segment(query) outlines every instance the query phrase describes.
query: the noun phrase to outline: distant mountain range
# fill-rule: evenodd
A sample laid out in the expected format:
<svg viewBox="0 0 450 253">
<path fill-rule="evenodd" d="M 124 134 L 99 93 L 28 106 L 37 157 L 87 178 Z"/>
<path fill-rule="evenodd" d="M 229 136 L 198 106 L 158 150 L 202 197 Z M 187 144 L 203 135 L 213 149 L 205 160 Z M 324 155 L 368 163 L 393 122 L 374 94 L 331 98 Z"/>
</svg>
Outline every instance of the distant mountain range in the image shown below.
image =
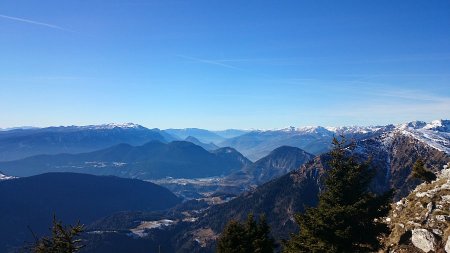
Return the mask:
<svg viewBox="0 0 450 253">
<path fill-rule="evenodd" d="M 32 230 L 38 237 L 47 234 L 54 214 L 59 219 L 63 220 L 65 224 L 75 224 L 78 220 L 85 225 L 95 220 L 119 211 L 152 211 L 166 209 L 174 206 L 181 201 L 168 190 L 155 184 L 134 179 L 126 179 L 108 176 L 98 176 L 69 173 L 49 173 L 36 176 L 0 181 L 1 202 L 0 209 L 0 252 L 7 252 L 15 247 L 19 251 L 25 242 L 33 242 Z"/>
<path fill-rule="evenodd" d="M 73 154 L 94 151 L 110 147 L 114 145 L 125 143 L 135 146 L 144 144 L 150 141 L 156 140 L 163 142 L 170 142 L 176 140 L 186 140 L 210 150 L 219 149 L 219 147 L 213 143 L 219 143 L 229 138 L 239 136 L 249 131 L 243 130 L 231 129 L 219 131 L 212 131 L 194 128 L 161 130 L 156 128 L 149 129 L 137 124 L 129 123 L 123 124 L 112 124 L 81 126 L 66 126 L 41 128 L 31 127 L 21 127 L 4 129 L 0 129 L 0 161 L 7 161 L 16 160 L 36 155 L 47 154 L 52 154 L 69 153 Z"/>
<path fill-rule="evenodd" d="M 155 140 L 163 142 L 168 142 L 174 140 L 172 136 L 158 129 L 148 129 L 139 125 L 129 123 L 127 124 L 113 124 L 86 126 L 77 126 L 36 128 L 16 129 L 5 131 L 0 131 L 0 161 L 7 161 L 19 159 L 35 155 L 44 154 L 75 153 L 89 152 L 105 148 L 122 143 L 127 143 L 131 145 L 141 145 L 150 141 Z"/>
<path fill-rule="evenodd" d="M 202 148 L 190 142 L 182 141 L 174 141 L 169 143 L 165 143 L 158 141 L 152 141 L 140 146 L 132 146 L 128 144 L 121 144 L 97 151 L 86 153 L 74 154 L 41 155 L 25 158 L 20 160 L 5 162 L 0 162 L 0 169 L 9 175 L 21 177 L 35 175 L 48 172 L 70 172 L 87 173 L 97 175 L 113 175 L 130 178 L 151 179 L 155 179 L 168 177 L 183 178 L 188 178 L 205 177 L 227 175 L 240 169 L 251 162 L 235 150 L 231 148 L 222 148 L 209 152 Z"/>
<path fill-rule="evenodd" d="M 28 127 L 24 128 L 15 128 L 0 131 L 0 161 L 10 161 L 41 154 L 78 153 L 88 152 L 102 149 L 123 143 L 129 144 L 134 146 L 141 145 L 153 140 L 168 142 L 176 140 L 187 140 L 208 150 L 213 150 L 219 147 L 232 147 L 250 159 L 255 161 L 267 155 L 276 148 L 283 146 L 289 146 L 301 148 L 307 152 L 316 155 L 329 151 L 331 141 L 334 136 L 343 134 L 350 138 L 357 140 L 365 139 L 401 127 L 411 128 L 415 136 L 424 140 L 431 138 L 442 147 L 448 147 L 447 136 L 430 135 L 430 130 L 439 128 L 441 130 L 448 126 L 448 120 L 437 120 L 430 123 L 416 121 L 396 126 L 392 125 L 365 127 L 358 126 L 336 127 L 303 127 L 297 128 L 293 127 L 271 130 L 245 130 L 231 129 L 220 131 L 213 131 L 195 128 L 177 129 L 149 129 L 133 123 L 59 127 L 37 128 Z"/>
<path fill-rule="evenodd" d="M 252 160 L 256 160 L 265 156 L 275 149 L 281 146 L 290 146 L 300 148 L 312 154 L 317 155 L 328 151 L 331 147 L 331 141 L 333 137 L 342 134 L 357 140 L 369 137 L 381 132 L 387 131 L 395 127 L 391 125 L 378 127 L 340 127 L 342 128 L 308 127 L 296 128 L 292 127 L 284 129 L 261 131 L 254 131 L 224 141 L 218 144 L 220 146 L 229 146 L 236 149 L 247 157 Z"/>
<path fill-rule="evenodd" d="M 198 173 L 189 175 L 193 170 L 206 171 L 199 165 L 191 162 L 189 170 L 182 166 L 188 166 L 188 160 L 195 157 L 178 159 L 172 152 L 150 154 L 142 148 L 131 151 L 129 146 L 139 146 L 154 140 L 167 143 L 185 136 L 186 140 L 210 151 L 216 150 L 220 154 L 220 147 L 231 147 L 253 160 L 257 160 L 269 154 L 275 149 L 283 146 L 297 147 L 311 154 L 317 155 L 328 151 L 331 146 L 331 141 L 334 136 L 342 134 L 346 135 L 348 139 L 363 140 L 394 131 L 402 133 L 447 153 L 450 153 L 449 134 L 449 120 L 437 120 L 430 123 L 419 121 L 410 122 L 396 126 L 392 125 L 373 127 L 313 127 L 291 128 L 265 131 L 260 130 L 250 131 L 238 130 L 210 131 L 196 128 L 163 130 L 146 128 L 132 123 L 41 128 L 29 128 L 0 131 L 0 160 L 17 160 L 9 162 L 0 162 L 0 169 L 12 175 L 34 175 L 42 172 L 59 171 L 70 171 L 100 174 L 110 174 L 129 177 L 149 178 L 153 179 L 168 176 L 178 177 L 182 175 L 189 178 L 198 177 L 217 176 L 220 171 L 227 173 L 231 170 L 223 170 L 218 166 L 204 174 Z M 59 154 L 55 157 L 43 156 L 36 156 L 36 154 Z M 161 156 L 171 157 L 171 161 L 162 161 Z M 136 155 L 132 157 L 125 157 L 124 153 L 130 152 Z M 145 158 L 135 152 L 143 152 L 150 157 Z M 217 144 L 209 141 L 214 139 L 221 142 Z M 174 169 L 181 172 L 181 168 L 185 172 L 173 173 Z M 238 170 L 240 166 L 234 166 L 233 170 Z M 155 158 L 157 162 L 153 160 L 155 155 L 161 157 Z M 17 167 L 16 171 L 9 170 Z M 232 137 L 227 139 L 223 136 Z"/>
</svg>

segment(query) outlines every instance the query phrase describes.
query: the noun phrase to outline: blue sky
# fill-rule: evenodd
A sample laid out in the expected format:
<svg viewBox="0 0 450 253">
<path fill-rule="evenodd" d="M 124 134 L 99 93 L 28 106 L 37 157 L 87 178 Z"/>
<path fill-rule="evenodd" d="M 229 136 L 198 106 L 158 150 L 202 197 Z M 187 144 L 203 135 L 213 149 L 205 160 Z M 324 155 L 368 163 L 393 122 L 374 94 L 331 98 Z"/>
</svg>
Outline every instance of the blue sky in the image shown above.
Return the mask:
<svg viewBox="0 0 450 253">
<path fill-rule="evenodd" d="M 212 129 L 239 128 L 272 128 L 309 125 L 364 125 L 398 123 L 419 119 L 427 121 L 440 118 L 450 118 L 450 1 L 360 1 L 261 1 L 194 1 L 92 0 L 38 1 L 2 0 L 0 7 L 0 127 L 97 124 L 112 122 L 135 122 L 149 127 L 170 128 L 198 127 Z"/>
</svg>

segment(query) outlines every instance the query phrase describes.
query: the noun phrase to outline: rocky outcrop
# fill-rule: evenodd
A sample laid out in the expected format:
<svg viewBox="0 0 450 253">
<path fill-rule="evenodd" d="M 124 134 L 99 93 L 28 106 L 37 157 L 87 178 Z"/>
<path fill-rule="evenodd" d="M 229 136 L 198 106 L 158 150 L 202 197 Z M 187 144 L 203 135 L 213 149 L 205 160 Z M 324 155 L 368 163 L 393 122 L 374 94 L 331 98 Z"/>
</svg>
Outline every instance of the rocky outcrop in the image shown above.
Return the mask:
<svg viewBox="0 0 450 253">
<path fill-rule="evenodd" d="M 450 253 L 450 168 L 448 163 L 440 173 L 434 182 L 421 184 L 406 197 L 393 204 L 391 214 L 386 218 L 386 222 L 390 225 L 391 233 L 385 240 L 386 252 L 394 253 L 399 252 L 443 252 Z"/>
<path fill-rule="evenodd" d="M 436 242 L 435 237 L 432 233 L 425 229 L 413 229 L 412 232 L 412 238 L 411 240 L 414 246 L 420 249 L 425 252 L 427 252 L 434 251 L 436 247 Z"/>
</svg>

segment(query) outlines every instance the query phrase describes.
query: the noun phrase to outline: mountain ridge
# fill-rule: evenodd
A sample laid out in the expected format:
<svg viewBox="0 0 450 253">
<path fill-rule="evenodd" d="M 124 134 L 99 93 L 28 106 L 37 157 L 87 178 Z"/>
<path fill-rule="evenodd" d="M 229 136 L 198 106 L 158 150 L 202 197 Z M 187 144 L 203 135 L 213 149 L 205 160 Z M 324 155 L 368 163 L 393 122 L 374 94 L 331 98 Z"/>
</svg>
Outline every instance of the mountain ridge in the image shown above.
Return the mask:
<svg viewBox="0 0 450 253">
<path fill-rule="evenodd" d="M 15 160 L 41 154 L 76 153 L 88 152 L 101 149 L 121 143 L 128 143 L 134 145 L 140 145 L 146 142 L 154 140 L 165 142 L 175 139 L 168 134 L 158 129 L 148 129 L 139 125 L 133 124 L 106 124 L 95 126 L 69 126 L 25 129 L 20 129 L 5 131 L 0 131 L 0 161 L 8 161 Z"/>
<path fill-rule="evenodd" d="M 182 141 L 174 141 L 169 143 L 165 143 L 158 141 L 151 141 L 139 146 L 134 146 L 122 143 L 108 148 L 91 152 L 76 154 L 38 155 L 14 161 L 0 162 L 0 167 L 5 173 L 15 176 L 27 176 L 39 174 L 47 172 L 75 172 L 92 174 L 97 175 L 111 175 L 134 178 L 147 179 L 155 179 L 167 177 L 183 177 L 188 178 L 214 176 L 219 176 L 223 174 L 227 174 L 235 170 L 237 171 L 249 161 L 237 151 L 231 148 L 222 148 L 209 152 L 202 148 L 190 142 Z"/>
</svg>

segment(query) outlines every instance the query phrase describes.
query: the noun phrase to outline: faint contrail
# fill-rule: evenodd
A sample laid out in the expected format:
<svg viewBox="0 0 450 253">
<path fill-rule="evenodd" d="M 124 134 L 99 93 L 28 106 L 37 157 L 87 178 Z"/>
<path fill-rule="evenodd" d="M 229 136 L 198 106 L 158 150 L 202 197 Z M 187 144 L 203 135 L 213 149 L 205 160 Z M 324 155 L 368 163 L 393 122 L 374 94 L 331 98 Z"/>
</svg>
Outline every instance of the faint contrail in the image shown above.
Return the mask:
<svg viewBox="0 0 450 253">
<path fill-rule="evenodd" d="M 182 55 L 175 55 L 178 57 L 187 59 L 202 63 L 208 64 L 215 65 L 223 67 L 232 69 L 241 70 L 240 68 L 227 64 L 225 64 L 219 61 L 214 60 L 210 60 L 193 57 Z"/>
<path fill-rule="evenodd" d="M 37 25 L 44 26 L 50 28 L 67 31 L 72 31 L 56 25 L 40 22 L 31 20 L 22 18 L 14 17 L 0 14 L 0 18 L 8 19 L 10 20 L 22 22 Z"/>
</svg>

